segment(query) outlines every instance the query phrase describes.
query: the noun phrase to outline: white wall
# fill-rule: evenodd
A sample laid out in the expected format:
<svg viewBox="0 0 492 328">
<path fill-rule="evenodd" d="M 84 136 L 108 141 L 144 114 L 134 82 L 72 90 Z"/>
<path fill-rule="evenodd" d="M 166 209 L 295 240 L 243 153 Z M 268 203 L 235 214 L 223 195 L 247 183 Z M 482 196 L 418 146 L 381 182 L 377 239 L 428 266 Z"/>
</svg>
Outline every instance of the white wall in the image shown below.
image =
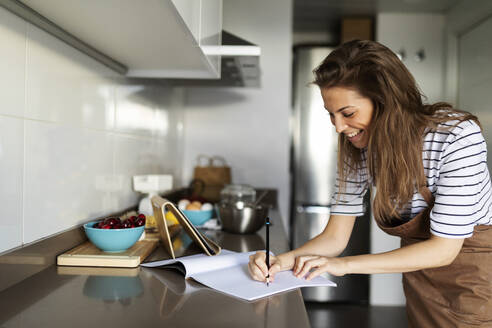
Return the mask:
<svg viewBox="0 0 492 328">
<path fill-rule="evenodd" d="M 492 44 L 490 41 L 490 35 L 492 32 L 492 2 L 482 3 L 477 8 L 463 9 L 464 17 L 468 17 L 468 20 L 457 20 L 457 12 L 453 11 L 448 14 L 448 19 L 454 22 L 453 26 L 450 26 L 449 31 L 453 31 L 456 38 L 457 44 L 456 48 L 458 65 L 457 84 L 458 107 L 477 115 L 482 125 L 482 131 L 486 141 L 490 148 L 492 137 L 491 129 L 492 125 L 492 97 L 491 93 L 492 87 Z M 492 160 L 492 153 L 489 151 L 487 155 L 488 164 L 490 171 Z"/>
<path fill-rule="evenodd" d="M 444 93 L 446 101 L 455 104 L 458 102 L 458 78 L 459 72 L 458 53 L 459 51 L 458 38 L 462 35 L 468 32 L 492 15 L 492 1 L 488 0 L 475 0 L 471 2 L 467 0 L 461 0 L 452 7 L 446 14 L 446 29 L 445 33 L 446 49 L 446 59 L 445 78 Z"/>
<path fill-rule="evenodd" d="M 403 62 L 415 78 L 418 84 L 430 103 L 443 100 L 444 75 L 444 15 L 432 14 L 416 14 L 382 13 L 377 15 L 377 23 L 376 40 L 385 45 L 395 52 L 402 50 L 407 54 Z M 370 284 L 370 303 L 374 305 L 405 305 L 405 300 L 402 288 L 401 274 L 381 274 L 371 275 Z M 389 236 L 379 229 L 372 218 L 371 223 L 371 252 L 378 253 L 398 248 L 400 244 L 400 238 Z M 425 53 L 425 59 L 420 62 L 415 59 L 416 53 L 422 49 Z"/>
<path fill-rule="evenodd" d="M 287 224 L 289 193 L 288 169 L 289 161 L 289 126 L 291 90 L 292 1 L 274 0 L 265 1 L 261 0 L 248 1 L 228 0 L 223 2 L 223 29 L 261 46 L 260 64 L 262 72 L 260 89 L 225 88 L 191 88 L 187 90 L 185 117 L 185 146 L 184 181 L 190 181 L 197 154 L 220 155 L 226 158 L 232 169 L 233 183 L 247 183 L 257 187 L 269 187 L 278 189 L 280 213 Z"/>
<path fill-rule="evenodd" d="M 420 88 L 427 97 L 429 103 L 442 101 L 443 93 L 443 81 L 444 61 L 445 55 L 443 49 L 444 43 L 445 20 L 444 15 L 436 14 L 411 14 L 389 13 L 382 13 L 377 16 L 377 25 L 376 40 L 382 43 L 395 52 L 399 52 L 402 48 L 406 54 L 406 58 L 402 61 L 415 78 Z M 425 51 L 425 59 L 419 63 L 415 57 L 417 52 L 422 49 Z"/>
<path fill-rule="evenodd" d="M 156 173 L 170 173 L 180 178 L 181 156 L 179 152 L 182 126 L 182 91 L 118 81 L 116 74 L 97 62 L 0 7 L 0 52 L 2 56 L 0 63 L 0 167 L 0 253 L 60 232 L 99 216 L 124 209 L 137 203 L 139 195 L 132 191 L 131 176 L 135 174 Z"/>
</svg>

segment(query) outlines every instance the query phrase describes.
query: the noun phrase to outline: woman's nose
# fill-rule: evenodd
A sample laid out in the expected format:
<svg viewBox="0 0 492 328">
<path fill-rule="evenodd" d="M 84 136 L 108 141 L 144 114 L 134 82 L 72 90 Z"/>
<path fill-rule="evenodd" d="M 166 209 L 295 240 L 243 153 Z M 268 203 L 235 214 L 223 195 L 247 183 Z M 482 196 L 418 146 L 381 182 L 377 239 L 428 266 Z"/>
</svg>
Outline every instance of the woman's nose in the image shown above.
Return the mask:
<svg viewBox="0 0 492 328">
<path fill-rule="evenodd" d="M 346 126 L 345 121 L 342 117 L 336 118 L 335 116 L 334 120 L 334 124 L 337 133 L 341 133 L 346 129 L 347 125 Z"/>
</svg>

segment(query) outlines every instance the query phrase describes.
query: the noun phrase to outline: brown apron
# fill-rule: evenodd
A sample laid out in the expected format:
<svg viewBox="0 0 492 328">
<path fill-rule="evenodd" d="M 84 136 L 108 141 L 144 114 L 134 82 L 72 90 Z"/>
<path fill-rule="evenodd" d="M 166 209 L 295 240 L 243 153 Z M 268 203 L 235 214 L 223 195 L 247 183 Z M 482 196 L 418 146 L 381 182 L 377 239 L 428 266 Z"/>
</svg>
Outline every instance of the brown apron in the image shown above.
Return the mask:
<svg viewBox="0 0 492 328">
<path fill-rule="evenodd" d="M 406 300 L 408 321 L 409 327 L 421 328 L 430 327 L 492 327 L 492 226 L 482 225 L 476 225 L 473 236 L 465 239 L 461 251 L 453 262 L 449 265 L 437 268 L 425 269 L 407 273 L 403 273 L 403 284 Z M 430 238 L 430 211 L 434 203 L 434 199 L 428 187 L 422 187 L 421 192 L 429 206 L 429 207 L 408 222 L 395 226 L 376 221 L 379 227 L 388 234 L 401 237 L 401 247 Z M 398 220 L 393 220 L 389 222 L 398 222 Z"/>
</svg>

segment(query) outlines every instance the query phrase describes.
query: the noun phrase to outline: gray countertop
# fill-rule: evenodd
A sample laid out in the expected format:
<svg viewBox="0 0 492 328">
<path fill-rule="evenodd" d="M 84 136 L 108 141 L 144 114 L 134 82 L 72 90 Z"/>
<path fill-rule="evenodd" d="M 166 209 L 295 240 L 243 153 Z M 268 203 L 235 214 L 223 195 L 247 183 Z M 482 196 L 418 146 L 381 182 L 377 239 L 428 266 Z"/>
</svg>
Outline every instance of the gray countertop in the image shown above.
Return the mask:
<svg viewBox="0 0 492 328">
<path fill-rule="evenodd" d="M 251 302 L 247 302 L 212 290 L 191 280 L 185 280 L 182 275 L 174 270 L 141 268 L 128 269 L 118 268 L 64 267 L 50 265 L 29 277 L 0 291 L 0 327 L 135 327 L 293 327 L 300 328 L 310 326 L 301 294 L 299 289 Z M 250 251 L 264 248 L 264 228 L 256 234 L 248 235 L 236 235 L 218 231 L 206 231 L 207 236 L 218 242 L 223 248 L 235 251 Z M 272 209 L 270 213 L 273 224 L 271 228 L 271 249 L 275 254 L 288 250 L 288 244 L 278 211 Z M 168 258 L 160 246 L 151 256 L 150 260 Z"/>
</svg>

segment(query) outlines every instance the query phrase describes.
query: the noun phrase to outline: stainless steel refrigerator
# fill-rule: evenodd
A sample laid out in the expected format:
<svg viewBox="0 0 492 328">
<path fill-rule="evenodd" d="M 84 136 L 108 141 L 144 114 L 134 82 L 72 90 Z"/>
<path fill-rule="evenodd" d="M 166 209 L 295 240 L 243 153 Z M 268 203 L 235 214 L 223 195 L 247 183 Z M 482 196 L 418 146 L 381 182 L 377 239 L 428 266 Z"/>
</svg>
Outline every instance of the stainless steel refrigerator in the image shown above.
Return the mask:
<svg viewBox="0 0 492 328">
<path fill-rule="evenodd" d="M 330 212 L 330 201 L 332 196 L 336 175 L 337 147 L 337 134 L 324 107 L 319 89 L 316 85 L 310 84 L 314 77 L 312 71 L 333 49 L 328 47 L 297 47 L 294 51 L 294 67 L 292 132 L 291 165 L 292 198 L 291 203 L 291 247 L 298 247 L 310 239 L 321 233 L 329 220 Z M 324 275 L 338 284 L 337 288 L 325 287 L 302 289 L 304 299 L 308 301 L 318 301 L 357 302 L 364 303 L 369 301 L 369 281 L 367 275 L 347 275 L 343 277 L 336 277 Z M 366 213 L 364 217 L 357 218 L 352 235 L 347 248 L 341 256 L 369 253 L 369 224 L 370 214 Z"/>
</svg>

